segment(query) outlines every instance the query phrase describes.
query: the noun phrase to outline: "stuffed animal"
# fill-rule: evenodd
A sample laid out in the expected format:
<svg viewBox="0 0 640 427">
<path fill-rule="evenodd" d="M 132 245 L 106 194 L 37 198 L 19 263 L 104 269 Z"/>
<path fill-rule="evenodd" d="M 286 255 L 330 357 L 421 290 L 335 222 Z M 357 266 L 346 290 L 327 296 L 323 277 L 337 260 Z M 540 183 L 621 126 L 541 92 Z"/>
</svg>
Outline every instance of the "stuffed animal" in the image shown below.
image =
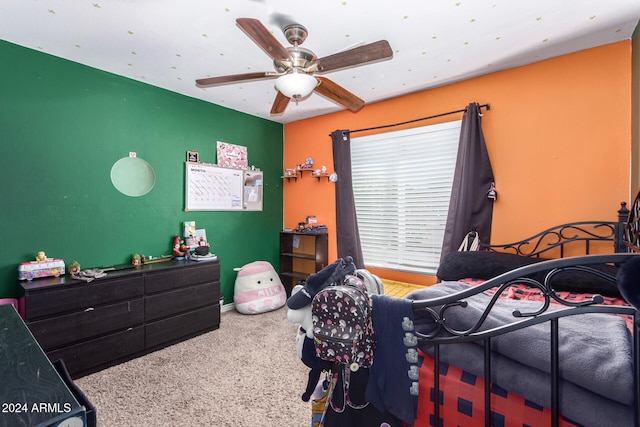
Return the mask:
<svg viewBox="0 0 640 427">
<path fill-rule="evenodd" d="M 316 390 L 318 384 L 323 370 L 329 370 L 332 363 L 319 358 L 316 353 L 313 333 L 312 328 L 313 324 L 312 317 L 311 304 L 295 309 L 289 307 L 287 313 L 287 319 L 294 324 L 299 325 L 298 332 L 296 336 L 296 349 L 298 356 L 306 366 L 310 368 L 307 385 L 302 397 L 302 401 L 309 401 Z M 292 291 L 292 296 L 304 288 L 302 285 L 296 285 Z"/>
<path fill-rule="evenodd" d="M 258 314 L 274 310 L 282 307 L 286 302 L 286 292 L 278 275 L 273 267 L 269 262 L 263 261 L 256 261 L 234 269 L 238 272 L 234 289 L 234 302 L 236 310 L 243 314 Z"/>
<path fill-rule="evenodd" d="M 296 337 L 296 347 L 298 350 L 298 354 L 301 358 L 301 345 L 298 344 L 298 337 L 303 336 L 313 339 L 314 336 L 312 330 L 313 323 L 312 322 L 312 315 L 311 306 L 310 304 L 298 309 L 294 309 L 288 308 L 287 314 L 287 318 L 292 324 L 299 325 L 299 329 L 303 332 Z M 303 286 L 299 284 L 292 289 L 292 296 L 303 288 Z"/>
</svg>

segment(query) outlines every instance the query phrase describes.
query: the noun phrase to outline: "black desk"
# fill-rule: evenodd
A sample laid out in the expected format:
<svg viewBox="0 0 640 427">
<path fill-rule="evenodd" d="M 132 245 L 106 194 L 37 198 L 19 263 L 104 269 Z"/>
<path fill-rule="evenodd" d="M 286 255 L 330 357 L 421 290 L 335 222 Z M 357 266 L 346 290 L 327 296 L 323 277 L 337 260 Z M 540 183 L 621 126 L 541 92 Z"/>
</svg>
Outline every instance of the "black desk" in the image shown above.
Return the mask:
<svg viewBox="0 0 640 427">
<path fill-rule="evenodd" d="M 12 305 L 0 305 L 0 427 L 39 426 L 81 427 L 86 425 L 86 409 L 80 404 L 42 350 Z"/>
</svg>

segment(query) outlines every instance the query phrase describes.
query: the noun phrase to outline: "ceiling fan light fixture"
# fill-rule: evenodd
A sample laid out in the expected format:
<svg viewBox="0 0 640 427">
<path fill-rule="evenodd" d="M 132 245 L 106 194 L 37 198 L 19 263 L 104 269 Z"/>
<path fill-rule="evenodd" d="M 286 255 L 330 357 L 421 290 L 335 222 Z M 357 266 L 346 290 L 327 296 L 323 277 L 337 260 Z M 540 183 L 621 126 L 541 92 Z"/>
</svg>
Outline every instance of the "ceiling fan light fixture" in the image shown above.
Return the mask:
<svg viewBox="0 0 640 427">
<path fill-rule="evenodd" d="M 295 72 L 278 77 L 275 82 L 275 87 L 284 95 L 297 101 L 310 95 L 318 84 L 316 78 L 308 74 L 297 72 Z"/>
</svg>

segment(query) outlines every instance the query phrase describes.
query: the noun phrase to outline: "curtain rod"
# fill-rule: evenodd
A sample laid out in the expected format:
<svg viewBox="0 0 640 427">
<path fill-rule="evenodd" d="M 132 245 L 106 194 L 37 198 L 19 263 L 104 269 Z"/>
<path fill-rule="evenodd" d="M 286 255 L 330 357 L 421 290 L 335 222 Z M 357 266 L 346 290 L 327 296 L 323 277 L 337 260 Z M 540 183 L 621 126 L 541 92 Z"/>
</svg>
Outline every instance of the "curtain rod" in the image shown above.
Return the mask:
<svg viewBox="0 0 640 427">
<path fill-rule="evenodd" d="M 346 131 L 347 132 L 351 133 L 367 131 L 381 129 L 391 127 L 399 126 L 416 122 L 431 119 L 453 114 L 464 112 L 466 111 L 466 108 L 460 110 L 452 111 L 431 116 L 398 123 L 368 128 Z M 479 110 L 486 107 L 486 110 L 490 110 L 490 104 L 488 103 L 479 106 Z"/>
</svg>

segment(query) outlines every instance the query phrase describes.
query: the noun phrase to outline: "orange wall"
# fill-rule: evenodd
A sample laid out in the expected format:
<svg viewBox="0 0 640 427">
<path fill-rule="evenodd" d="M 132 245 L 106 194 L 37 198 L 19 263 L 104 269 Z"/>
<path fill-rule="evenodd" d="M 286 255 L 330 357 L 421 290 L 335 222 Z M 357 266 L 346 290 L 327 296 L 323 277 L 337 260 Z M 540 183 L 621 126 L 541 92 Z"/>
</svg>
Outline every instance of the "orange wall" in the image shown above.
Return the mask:
<svg viewBox="0 0 640 427">
<path fill-rule="evenodd" d="M 289 168 L 309 157 L 313 157 L 316 168 L 326 164 L 330 173 L 333 169 L 330 132 L 337 129 L 357 129 L 395 123 L 461 109 L 471 102 L 490 103 L 492 109 L 483 114 L 483 129 L 496 180 L 498 199 L 494 206 L 492 243 L 504 243 L 526 237 L 545 228 L 564 222 L 586 220 L 615 220 L 620 201 L 630 201 L 631 105 L 631 41 L 624 41 L 568 55 L 365 106 L 359 113 L 344 111 L 284 125 L 284 167 Z M 317 215 L 319 222 L 328 225 L 330 242 L 329 261 L 336 258 L 334 186 L 325 179 L 318 180 L 307 174 L 301 179 L 284 183 L 284 227 L 294 227 L 308 215 Z M 427 284 L 434 279 L 375 270 L 384 278 Z M 460 119 L 460 114 L 417 124 L 422 125 Z"/>
</svg>

